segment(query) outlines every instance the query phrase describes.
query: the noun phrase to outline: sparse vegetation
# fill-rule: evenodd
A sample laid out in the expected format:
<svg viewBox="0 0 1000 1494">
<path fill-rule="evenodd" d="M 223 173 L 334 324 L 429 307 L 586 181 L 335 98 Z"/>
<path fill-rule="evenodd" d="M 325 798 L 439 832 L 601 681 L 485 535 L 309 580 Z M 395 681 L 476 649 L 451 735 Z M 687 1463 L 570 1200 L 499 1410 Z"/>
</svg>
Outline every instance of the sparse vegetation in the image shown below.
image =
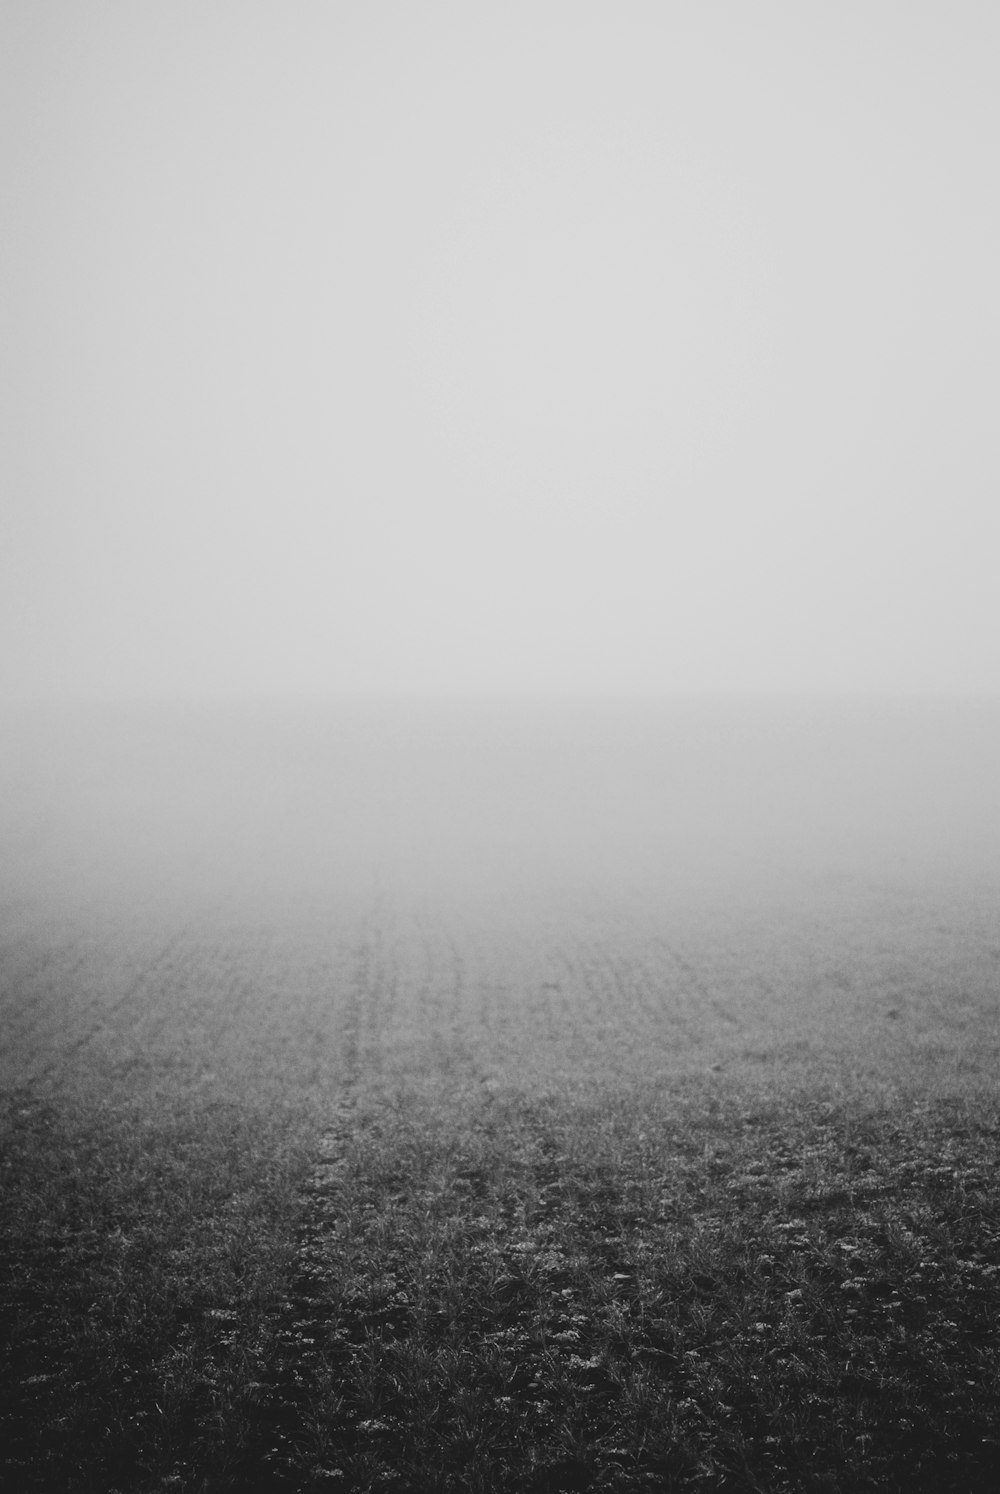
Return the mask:
<svg viewBox="0 0 1000 1494">
<path fill-rule="evenodd" d="M 250 1384 L 268 1350 L 276 1289 L 289 1264 L 297 1138 L 230 1106 L 210 1107 L 164 1117 L 95 1108 L 69 1113 L 20 1097 L 7 1114 L 2 1161 L 6 1204 L 3 1245 L 4 1374 L 3 1421 L 7 1488 L 28 1490 L 151 1488 L 169 1473 L 184 1487 L 210 1486 L 221 1470 L 227 1447 L 246 1423 Z"/>
<path fill-rule="evenodd" d="M 325 1478 L 367 1490 L 391 1481 L 429 1490 L 682 1488 L 987 1490 L 1000 1470 L 1000 1359 L 994 1330 L 1000 1303 L 1000 1192 L 996 1178 L 1000 1113 L 975 1106 L 866 1107 L 796 1093 L 769 1098 L 693 1085 L 680 1095 L 648 1090 L 534 1097 L 405 1091 L 361 1102 L 338 1175 L 308 1189 L 294 1273 L 251 1445 L 273 1488 L 321 1487 Z"/>
<path fill-rule="evenodd" d="M 306 1494 L 315 1490 L 483 1491 L 668 1490 L 849 1494 L 870 1490 L 983 1494 L 1000 1486 L 1000 1039 L 993 906 L 983 889 L 789 879 L 687 900 L 652 872 L 635 895 L 552 878 L 548 901 L 495 867 L 477 888 L 409 883 L 300 907 L 279 870 L 280 899 L 242 885 L 214 914 L 197 898 L 154 921 L 101 890 L 101 927 L 60 915 L 25 917 L 3 951 L 10 1033 L 2 1147 L 3 1481 L 19 1494 Z"/>
<path fill-rule="evenodd" d="M 10 1486 L 28 1489 L 283 1489 L 400 1487 L 429 1490 L 727 1488 L 754 1490 L 993 1489 L 1000 1466 L 1000 1107 L 980 1101 L 867 1105 L 857 1099 L 743 1089 L 712 1079 L 671 1086 L 522 1093 L 453 1077 L 450 1083 L 361 1085 L 337 1132 L 307 1150 L 300 1126 L 283 1133 L 235 1107 L 192 1114 L 173 1128 L 139 1136 L 118 1117 L 62 1133 L 53 1113 L 21 1102 L 6 1134 L 7 1226 L 7 1474 Z"/>
</svg>

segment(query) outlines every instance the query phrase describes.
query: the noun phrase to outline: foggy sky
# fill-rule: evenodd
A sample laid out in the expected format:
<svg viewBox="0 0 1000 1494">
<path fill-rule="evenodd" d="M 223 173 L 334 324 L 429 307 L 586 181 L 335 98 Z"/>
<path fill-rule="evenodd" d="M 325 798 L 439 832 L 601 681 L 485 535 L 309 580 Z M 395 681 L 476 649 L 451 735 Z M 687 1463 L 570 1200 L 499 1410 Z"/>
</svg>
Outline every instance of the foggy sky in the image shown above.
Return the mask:
<svg viewBox="0 0 1000 1494">
<path fill-rule="evenodd" d="M 532 3 L 142 3 L 4 0 L 0 12 L 0 690 L 5 694 L 200 694 L 349 691 L 995 691 L 1000 689 L 1000 222 L 999 9 L 973 0 Z"/>
</svg>

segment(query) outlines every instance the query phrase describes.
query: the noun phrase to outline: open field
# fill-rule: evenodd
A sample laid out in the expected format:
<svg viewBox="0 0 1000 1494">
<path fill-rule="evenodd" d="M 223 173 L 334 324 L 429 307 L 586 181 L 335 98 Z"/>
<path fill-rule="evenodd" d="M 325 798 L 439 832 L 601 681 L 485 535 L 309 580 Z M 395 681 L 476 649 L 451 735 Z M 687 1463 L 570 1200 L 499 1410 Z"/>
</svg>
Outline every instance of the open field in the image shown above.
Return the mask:
<svg viewBox="0 0 1000 1494">
<path fill-rule="evenodd" d="M 966 705 L 596 707 L 84 710 L 9 716 L 0 766 L 0 944 L 5 1486 L 23 1491 L 480 1490 L 994 1490 L 1000 1476 L 1000 708 Z"/>
</svg>

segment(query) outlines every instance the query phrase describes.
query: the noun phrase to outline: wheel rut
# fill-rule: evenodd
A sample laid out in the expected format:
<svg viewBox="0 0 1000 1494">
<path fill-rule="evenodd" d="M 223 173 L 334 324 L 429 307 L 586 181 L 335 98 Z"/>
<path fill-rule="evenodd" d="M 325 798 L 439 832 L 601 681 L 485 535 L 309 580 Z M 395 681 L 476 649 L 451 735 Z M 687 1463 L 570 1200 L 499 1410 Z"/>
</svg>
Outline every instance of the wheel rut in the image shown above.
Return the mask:
<svg viewBox="0 0 1000 1494">
<path fill-rule="evenodd" d="M 305 1406 L 317 1387 L 324 1387 L 330 1414 L 329 1436 L 341 1445 L 352 1433 L 346 1422 L 338 1439 L 335 1408 L 341 1403 L 348 1352 L 339 1348 L 341 1334 L 335 1323 L 337 1270 L 352 1208 L 350 1152 L 357 1125 L 361 1068 L 370 1055 L 371 1023 L 377 1022 L 386 992 L 376 988 L 393 978 L 383 967 L 384 931 L 377 911 L 365 918 L 355 951 L 350 993 L 345 1007 L 336 1097 L 313 1148 L 311 1163 L 299 1190 L 292 1253 L 283 1294 L 275 1312 L 248 1444 L 235 1480 L 266 1494 L 284 1494 L 310 1486 L 301 1473 Z"/>
</svg>

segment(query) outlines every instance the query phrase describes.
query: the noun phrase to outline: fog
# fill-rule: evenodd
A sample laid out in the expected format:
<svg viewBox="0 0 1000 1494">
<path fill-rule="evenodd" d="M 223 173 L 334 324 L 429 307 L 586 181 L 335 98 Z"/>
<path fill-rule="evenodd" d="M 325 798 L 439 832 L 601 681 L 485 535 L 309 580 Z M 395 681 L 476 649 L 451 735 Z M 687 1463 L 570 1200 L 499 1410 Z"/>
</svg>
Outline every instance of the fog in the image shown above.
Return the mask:
<svg viewBox="0 0 1000 1494">
<path fill-rule="evenodd" d="M 266 929 L 306 922 L 333 927 L 382 905 L 466 926 L 579 928 L 581 919 L 650 918 L 656 927 L 747 918 L 749 927 L 773 931 L 783 919 L 806 941 L 855 908 L 877 918 L 887 940 L 899 937 L 899 918 L 914 928 L 978 927 L 977 948 L 993 927 L 1000 888 L 1000 706 L 974 703 L 689 702 L 373 704 L 52 707 L 6 713 L 0 761 L 0 917 L 5 942 L 43 928 L 109 929 L 110 947 L 136 918 L 185 927 L 208 916 Z"/>
<path fill-rule="evenodd" d="M 990 694 L 1000 687 L 998 368 L 1000 225 L 996 165 L 1000 12 L 970 0 L 845 3 L 421 3 L 7 3 L 0 13 L 0 160 L 5 226 L 0 241 L 0 695 L 14 700 L 419 697 Z"/>
<path fill-rule="evenodd" d="M 386 889 L 545 908 L 556 895 L 634 899 L 789 897 L 809 885 L 995 887 L 998 864 L 1000 449 L 1000 204 L 996 182 L 998 13 L 980 4 L 596 3 L 46 4 L 8 0 L 0 14 L 1 241 L 0 809 L 6 918 L 70 900 L 275 899 L 317 906 Z"/>
</svg>

